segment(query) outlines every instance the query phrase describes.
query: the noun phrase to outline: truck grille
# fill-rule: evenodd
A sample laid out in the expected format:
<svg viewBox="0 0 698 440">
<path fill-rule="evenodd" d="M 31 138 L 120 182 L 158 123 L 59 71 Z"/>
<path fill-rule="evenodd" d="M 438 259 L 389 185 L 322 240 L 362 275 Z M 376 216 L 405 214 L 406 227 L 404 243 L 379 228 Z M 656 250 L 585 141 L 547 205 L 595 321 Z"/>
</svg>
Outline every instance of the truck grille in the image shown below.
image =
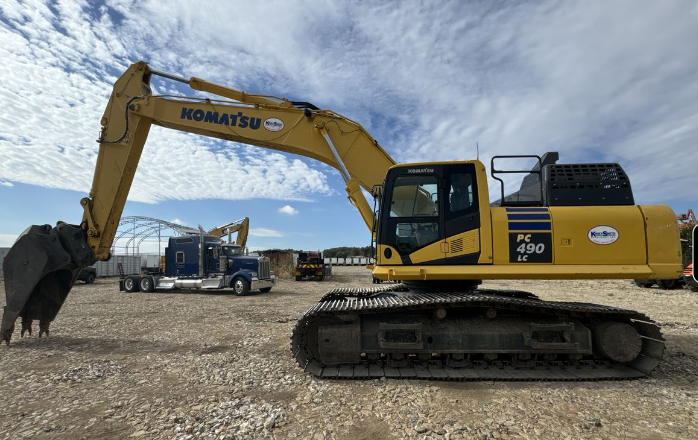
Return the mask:
<svg viewBox="0 0 698 440">
<path fill-rule="evenodd" d="M 260 280 L 263 279 L 269 279 L 270 277 L 270 259 L 266 257 L 259 257 L 258 262 L 258 277 Z"/>
</svg>

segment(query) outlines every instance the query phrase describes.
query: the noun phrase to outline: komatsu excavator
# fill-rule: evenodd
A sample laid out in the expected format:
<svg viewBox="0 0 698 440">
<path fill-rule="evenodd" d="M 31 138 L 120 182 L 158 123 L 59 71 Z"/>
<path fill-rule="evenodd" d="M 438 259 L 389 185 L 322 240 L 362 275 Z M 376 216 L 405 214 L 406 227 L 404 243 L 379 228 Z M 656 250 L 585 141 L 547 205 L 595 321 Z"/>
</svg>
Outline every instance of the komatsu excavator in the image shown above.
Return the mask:
<svg viewBox="0 0 698 440">
<path fill-rule="evenodd" d="M 80 201 L 84 213 L 80 225 L 32 226 L 24 232 L 6 256 L 4 266 L 7 301 L 2 322 L 2 338 L 9 343 L 16 319 L 21 316 L 22 332 L 31 331 L 32 320 L 39 320 L 41 337 L 67 297 L 80 268 L 109 258 L 109 250 L 151 125 L 267 148 L 312 158 L 337 168 L 344 179 L 348 196 L 371 232 L 376 248 L 374 275 L 377 279 L 402 281 L 381 287 L 361 289 L 342 288 L 331 291 L 301 317 L 291 334 L 291 351 L 301 368 L 319 377 L 344 378 L 399 377 L 414 378 L 512 380 L 583 380 L 636 378 L 649 374 L 663 359 L 664 341 L 659 328 L 646 316 L 636 311 L 576 302 L 549 302 L 525 292 L 479 289 L 480 280 L 513 279 L 552 279 L 677 278 L 681 273 L 679 241 L 675 213 L 665 205 L 635 205 L 628 177 L 618 164 L 558 164 L 554 153 L 534 158 L 536 166 L 526 171 L 520 191 L 505 197 L 503 183 L 500 200 L 491 207 L 485 167 L 479 160 L 397 164 L 357 122 L 310 104 L 271 96 L 253 95 L 195 78 L 187 79 L 151 69 L 145 62 L 132 65 L 116 82 L 101 123 L 99 153 L 91 192 Z M 150 81 L 154 75 L 185 83 L 192 89 L 212 94 L 209 98 L 152 95 Z M 372 209 L 360 188 L 370 191 L 377 209 Z M 497 170 L 492 159 L 492 178 L 517 170 Z"/>
</svg>

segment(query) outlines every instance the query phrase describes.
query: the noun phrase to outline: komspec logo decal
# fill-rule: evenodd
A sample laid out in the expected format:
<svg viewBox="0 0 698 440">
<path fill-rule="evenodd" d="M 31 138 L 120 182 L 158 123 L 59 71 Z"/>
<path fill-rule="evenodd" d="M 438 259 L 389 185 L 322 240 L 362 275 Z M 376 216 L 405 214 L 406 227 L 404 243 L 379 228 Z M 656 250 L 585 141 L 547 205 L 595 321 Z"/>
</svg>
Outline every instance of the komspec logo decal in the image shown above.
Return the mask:
<svg viewBox="0 0 698 440">
<path fill-rule="evenodd" d="M 259 129 L 261 122 L 261 118 L 256 118 L 247 116 L 240 112 L 233 114 L 224 113 L 220 114 L 214 111 L 204 111 L 200 109 L 182 108 L 180 119 L 193 120 L 199 122 L 203 121 L 204 122 L 242 128 L 249 128 L 255 130 Z"/>
<path fill-rule="evenodd" d="M 590 229 L 587 235 L 589 240 L 593 243 L 600 245 L 606 245 L 611 244 L 618 240 L 619 234 L 617 230 L 611 226 L 601 225 L 602 226 L 597 226 Z"/>
<path fill-rule="evenodd" d="M 277 118 L 269 118 L 264 121 L 264 128 L 268 130 L 268 131 L 277 132 L 283 129 L 284 125 L 283 121 Z"/>
</svg>

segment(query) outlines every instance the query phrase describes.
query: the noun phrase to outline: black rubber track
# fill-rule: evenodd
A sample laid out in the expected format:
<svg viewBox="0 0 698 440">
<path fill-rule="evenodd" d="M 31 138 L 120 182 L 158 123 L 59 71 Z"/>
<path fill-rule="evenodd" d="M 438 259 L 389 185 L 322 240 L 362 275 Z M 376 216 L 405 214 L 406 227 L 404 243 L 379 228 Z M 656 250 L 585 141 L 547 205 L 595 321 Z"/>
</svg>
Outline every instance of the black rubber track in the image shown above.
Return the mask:
<svg viewBox="0 0 698 440">
<path fill-rule="evenodd" d="M 658 326 L 646 315 L 630 310 L 600 305 L 570 302 L 553 302 L 541 300 L 531 293 L 519 291 L 475 290 L 470 292 L 410 293 L 404 285 L 394 284 L 373 288 L 341 288 L 330 291 L 316 304 L 307 311 L 294 327 L 291 337 L 291 351 L 299 366 L 317 377 L 337 379 L 369 379 L 381 377 L 440 380 L 555 381 L 622 380 L 646 377 L 662 360 L 665 342 Z M 635 360 L 624 364 L 602 359 L 573 362 L 551 361 L 536 361 L 534 367 L 516 368 L 506 362 L 494 361 L 479 361 L 468 367 L 449 367 L 439 360 L 421 361 L 416 360 L 408 367 L 388 367 L 384 361 L 363 361 L 357 364 L 326 366 L 316 359 L 306 345 L 306 332 L 313 319 L 348 313 L 362 314 L 391 312 L 398 313 L 420 309 L 446 308 L 463 307 L 494 308 L 539 315 L 551 315 L 585 319 L 621 320 L 632 323 L 642 337 L 642 348 L 640 354 Z"/>
</svg>

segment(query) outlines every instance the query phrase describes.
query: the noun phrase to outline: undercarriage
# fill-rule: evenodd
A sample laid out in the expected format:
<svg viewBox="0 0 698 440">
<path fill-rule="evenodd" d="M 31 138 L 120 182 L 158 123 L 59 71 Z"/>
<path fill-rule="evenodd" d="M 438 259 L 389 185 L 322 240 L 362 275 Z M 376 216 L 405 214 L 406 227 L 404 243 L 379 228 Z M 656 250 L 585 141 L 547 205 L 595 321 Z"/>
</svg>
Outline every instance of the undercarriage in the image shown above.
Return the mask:
<svg viewBox="0 0 698 440">
<path fill-rule="evenodd" d="M 593 304 L 542 301 L 530 293 L 519 291 L 474 289 L 463 292 L 411 292 L 403 283 L 370 289 L 335 289 L 328 293 L 299 320 L 291 335 L 291 352 L 302 369 L 318 377 L 342 379 L 361 379 L 382 377 L 451 380 L 613 380 L 646 377 L 661 362 L 664 349 L 664 340 L 659 329 L 647 316 L 633 311 Z"/>
</svg>

